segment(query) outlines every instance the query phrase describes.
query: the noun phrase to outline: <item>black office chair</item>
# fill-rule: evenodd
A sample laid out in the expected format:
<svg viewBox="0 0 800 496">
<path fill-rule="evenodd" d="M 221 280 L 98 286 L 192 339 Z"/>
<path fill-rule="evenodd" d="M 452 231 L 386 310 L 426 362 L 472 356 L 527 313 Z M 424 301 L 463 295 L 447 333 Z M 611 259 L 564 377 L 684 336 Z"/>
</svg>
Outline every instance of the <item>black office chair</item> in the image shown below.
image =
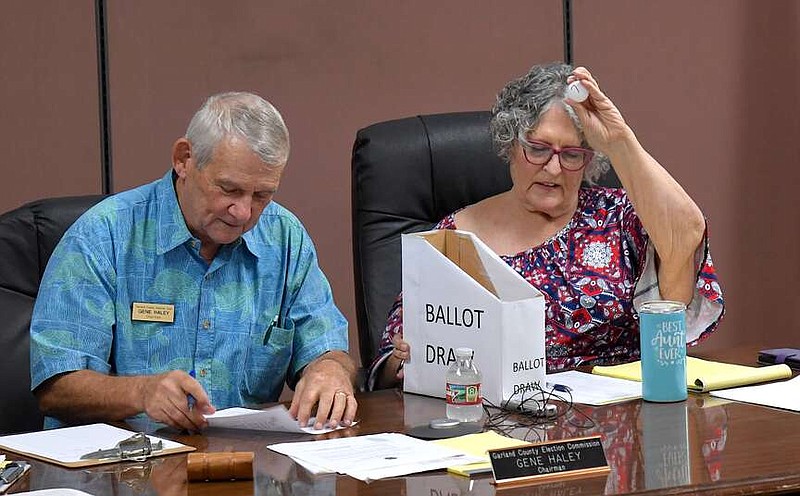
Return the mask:
<svg viewBox="0 0 800 496">
<path fill-rule="evenodd" d="M 355 141 L 352 159 L 352 222 L 356 307 L 361 363 L 368 367 L 377 351 L 390 309 L 401 288 L 401 233 L 424 231 L 455 210 L 509 189 L 511 185 L 509 167 L 495 154 L 489 132 L 490 113 L 485 111 L 426 115 L 378 123 L 360 130 Z M 602 185 L 619 186 L 619 181 L 612 169 L 597 181 Z"/>
<path fill-rule="evenodd" d="M 0 376 L 3 386 L 1 394 L 3 406 L 0 412 L 0 434 L 36 430 L 40 430 L 43 425 L 43 417 L 30 390 L 29 330 L 32 311 L 44 270 L 52 252 L 66 230 L 79 216 L 104 197 L 99 195 L 45 199 L 32 202 L 0 216 L 0 317 L 4 321 L 0 330 Z"/>
<path fill-rule="evenodd" d="M 363 366 L 367 366 L 375 356 L 390 308 L 401 288 L 401 255 L 400 234 L 427 230 L 446 215 L 460 208 L 510 188 L 511 182 L 508 168 L 494 153 L 488 131 L 489 112 L 465 112 L 412 117 L 375 124 L 358 131 L 352 158 L 352 217 L 355 287 L 360 353 Z"/>
</svg>

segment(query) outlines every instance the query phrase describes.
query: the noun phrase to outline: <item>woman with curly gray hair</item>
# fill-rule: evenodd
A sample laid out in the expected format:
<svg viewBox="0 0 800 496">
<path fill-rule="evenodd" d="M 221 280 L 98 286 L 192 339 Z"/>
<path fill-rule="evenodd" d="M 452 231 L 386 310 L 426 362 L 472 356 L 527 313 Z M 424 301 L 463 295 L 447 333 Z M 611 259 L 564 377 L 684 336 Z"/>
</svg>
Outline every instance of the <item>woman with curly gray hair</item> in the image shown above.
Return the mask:
<svg viewBox="0 0 800 496">
<path fill-rule="evenodd" d="M 438 228 L 472 231 L 546 297 L 545 330 L 548 373 L 585 364 L 612 364 L 639 358 L 639 325 L 635 305 L 648 299 L 669 299 L 687 304 L 687 343 L 696 344 L 716 328 L 724 309 L 722 294 L 707 247 L 705 218 L 696 204 L 667 171 L 642 146 L 612 101 L 601 90 L 588 69 L 557 63 L 533 67 L 527 74 L 508 83 L 501 91 L 492 110 L 491 133 L 499 156 L 510 165 L 512 189 L 453 213 L 438 223 Z M 368 386 L 387 387 L 402 379 L 401 363 L 410 357 L 409 345 L 402 339 L 402 301 L 399 297 L 391 312 L 378 355 L 371 366 Z M 612 165 L 624 188 L 605 188 L 593 184 Z M 566 86 L 577 81 L 589 94 L 581 103 L 565 97 Z"/>
</svg>

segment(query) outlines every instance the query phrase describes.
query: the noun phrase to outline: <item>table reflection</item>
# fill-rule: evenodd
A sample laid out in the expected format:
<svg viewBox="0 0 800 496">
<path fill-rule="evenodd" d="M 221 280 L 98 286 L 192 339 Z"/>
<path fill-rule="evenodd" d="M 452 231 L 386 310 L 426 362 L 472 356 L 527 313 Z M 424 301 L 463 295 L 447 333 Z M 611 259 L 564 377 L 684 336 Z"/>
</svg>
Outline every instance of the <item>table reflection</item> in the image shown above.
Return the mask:
<svg viewBox="0 0 800 496">
<path fill-rule="evenodd" d="M 708 396 L 696 397 L 696 403 L 699 409 L 693 412 L 697 420 L 697 438 L 701 442 L 700 451 L 711 482 L 716 482 L 720 480 L 722 475 L 723 455 L 728 435 L 728 428 L 729 420 L 726 405 L 729 401 Z"/>
<path fill-rule="evenodd" d="M 641 408 L 642 448 L 644 457 L 645 489 L 653 489 L 684 485 L 691 483 L 688 432 L 687 406 L 685 401 L 674 403 L 659 403 L 643 402 Z"/>
</svg>

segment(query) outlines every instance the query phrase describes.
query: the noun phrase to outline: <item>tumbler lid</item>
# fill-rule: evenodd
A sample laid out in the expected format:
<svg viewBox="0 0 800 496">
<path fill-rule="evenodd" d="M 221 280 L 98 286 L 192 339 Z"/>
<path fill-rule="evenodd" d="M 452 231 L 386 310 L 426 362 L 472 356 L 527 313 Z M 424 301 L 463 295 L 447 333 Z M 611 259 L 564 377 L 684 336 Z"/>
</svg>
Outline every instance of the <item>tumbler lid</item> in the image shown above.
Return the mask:
<svg viewBox="0 0 800 496">
<path fill-rule="evenodd" d="M 667 300 L 650 300 L 641 304 L 638 311 L 639 313 L 662 314 L 666 314 L 680 312 L 686 310 L 686 305 L 682 302 Z"/>
</svg>

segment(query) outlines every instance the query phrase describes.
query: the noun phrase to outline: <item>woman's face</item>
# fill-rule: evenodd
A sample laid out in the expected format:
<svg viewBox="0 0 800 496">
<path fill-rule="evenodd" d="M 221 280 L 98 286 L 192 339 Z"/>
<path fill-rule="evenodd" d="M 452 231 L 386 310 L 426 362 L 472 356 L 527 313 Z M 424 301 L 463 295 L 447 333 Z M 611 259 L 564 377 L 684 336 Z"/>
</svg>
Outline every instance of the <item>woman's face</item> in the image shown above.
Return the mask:
<svg viewBox="0 0 800 496">
<path fill-rule="evenodd" d="M 545 165 L 535 165 L 528 162 L 523 152 L 522 145 L 517 141 L 511 153 L 510 170 L 513 184 L 512 193 L 525 209 L 533 213 L 540 213 L 554 219 L 565 217 L 570 218 L 577 207 L 578 193 L 585 168 L 574 172 L 563 169 L 555 153 Z M 581 140 L 573 122 L 560 104 L 555 104 L 542 115 L 536 128 L 527 134 L 527 139 L 546 143 L 557 149 L 568 147 L 581 147 Z"/>
</svg>

